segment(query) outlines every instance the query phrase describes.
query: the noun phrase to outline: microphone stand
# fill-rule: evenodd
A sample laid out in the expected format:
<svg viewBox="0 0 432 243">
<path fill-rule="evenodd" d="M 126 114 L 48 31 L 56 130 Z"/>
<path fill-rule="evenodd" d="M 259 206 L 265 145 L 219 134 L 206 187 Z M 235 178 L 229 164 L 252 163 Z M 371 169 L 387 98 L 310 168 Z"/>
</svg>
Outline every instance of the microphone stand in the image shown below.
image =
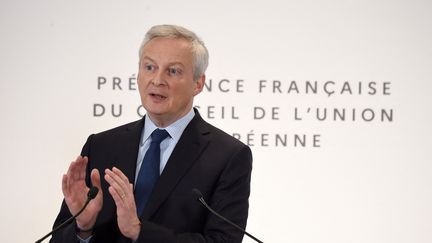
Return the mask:
<svg viewBox="0 0 432 243">
<path fill-rule="evenodd" d="M 242 228 L 228 219 L 221 215 L 215 211 L 208 205 L 204 199 L 202 193 L 197 189 L 195 188 L 191 191 L 193 191 L 193 193 L 197 195 L 198 199 L 204 207 L 205 207 L 212 213 L 224 221 L 228 223 L 248 236 L 257 242 L 262 243 L 264 243 L 252 235 L 247 232 Z"/>
<path fill-rule="evenodd" d="M 45 239 L 63 227 L 68 224 L 82 213 L 87 206 L 91 200 L 95 198 L 98 192 L 98 188 L 96 187 L 91 187 L 87 195 L 87 199 L 85 203 L 81 209 L 74 215 L 55 228 L 50 232 L 44 236 L 40 239 L 35 242 L 36 243 L 40 243 Z"/>
</svg>

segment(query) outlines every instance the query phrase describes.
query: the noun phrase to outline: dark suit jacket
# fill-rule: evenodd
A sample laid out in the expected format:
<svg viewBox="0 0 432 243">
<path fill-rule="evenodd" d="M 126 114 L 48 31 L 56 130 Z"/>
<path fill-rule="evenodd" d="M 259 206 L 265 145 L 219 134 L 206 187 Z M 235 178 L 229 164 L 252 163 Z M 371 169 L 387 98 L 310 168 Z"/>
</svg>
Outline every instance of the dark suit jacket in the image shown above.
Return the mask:
<svg viewBox="0 0 432 243">
<path fill-rule="evenodd" d="M 140 217 L 142 224 L 141 232 L 137 242 L 162 243 L 179 242 L 241 242 L 244 235 L 206 210 L 198 201 L 196 197 L 192 192 L 193 187 L 199 189 L 210 206 L 222 215 L 245 228 L 248 212 L 248 199 L 250 192 L 250 183 L 252 164 L 252 157 L 250 148 L 231 136 L 204 121 L 195 110 L 196 115 L 186 128 L 170 157 L 160 177 L 155 186 L 146 208 Z M 90 135 L 81 153 L 90 158 L 87 170 L 87 178 L 93 168 L 97 168 L 101 174 L 103 195 L 103 208 L 99 215 L 96 223 L 92 243 L 103 243 L 132 242 L 120 234 L 117 224 L 115 203 L 108 191 L 108 184 L 103 178 L 104 169 L 115 166 L 124 172 L 132 184 L 134 182 L 139 143 L 144 123 L 144 119 L 97 134 Z M 54 235 L 50 242 L 77 242 L 74 222 Z M 70 213 L 64 201 L 54 226 L 58 225 L 70 217 Z"/>
</svg>

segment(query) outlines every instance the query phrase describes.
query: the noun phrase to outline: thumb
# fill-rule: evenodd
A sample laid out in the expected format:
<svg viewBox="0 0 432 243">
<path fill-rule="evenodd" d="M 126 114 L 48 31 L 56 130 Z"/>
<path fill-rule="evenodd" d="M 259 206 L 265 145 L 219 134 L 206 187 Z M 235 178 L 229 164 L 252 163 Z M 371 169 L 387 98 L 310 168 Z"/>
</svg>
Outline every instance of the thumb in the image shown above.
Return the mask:
<svg viewBox="0 0 432 243">
<path fill-rule="evenodd" d="M 93 169 L 91 172 L 91 181 L 92 185 L 98 188 L 99 189 L 99 193 L 102 194 L 101 185 L 101 179 L 100 174 L 98 170 L 99 169 Z"/>
</svg>

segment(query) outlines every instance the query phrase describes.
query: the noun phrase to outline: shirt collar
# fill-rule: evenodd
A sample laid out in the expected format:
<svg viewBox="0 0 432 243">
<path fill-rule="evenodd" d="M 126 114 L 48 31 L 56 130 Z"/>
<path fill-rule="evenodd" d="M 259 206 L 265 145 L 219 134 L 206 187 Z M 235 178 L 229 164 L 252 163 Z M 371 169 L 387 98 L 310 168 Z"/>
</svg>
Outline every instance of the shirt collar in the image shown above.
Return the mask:
<svg viewBox="0 0 432 243">
<path fill-rule="evenodd" d="M 157 127 L 147 114 L 145 117 L 145 122 L 143 132 L 141 138 L 140 144 L 143 145 L 145 141 L 147 141 L 154 130 L 158 128 L 161 129 L 165 129 L 169 134 L 171 139 L 172 139 L 176 142 L 180 139 L 181 135 L 186 127 L 193 118 L 195 114 L 193 107 L 187 114 L 170 125 L 164 128 Z"/>
</svg>

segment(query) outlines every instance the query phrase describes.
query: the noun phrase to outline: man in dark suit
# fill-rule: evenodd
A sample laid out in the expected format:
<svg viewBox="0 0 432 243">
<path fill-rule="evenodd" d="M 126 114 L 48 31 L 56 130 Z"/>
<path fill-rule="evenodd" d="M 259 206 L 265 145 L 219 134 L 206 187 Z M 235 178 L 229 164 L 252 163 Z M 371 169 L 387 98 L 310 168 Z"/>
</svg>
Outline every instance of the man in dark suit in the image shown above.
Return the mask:
<svg viewBox="0 0 432 243">
<path fill-rule="evenodd" d="M 81 155 L 70 165 L 67 173 L 63 176 L 62 189 L 65 198 L 54 225 L 58 225 L 77 212 L 84 205 L 90 185 L 98 187 L 100 192 L 77 219 L 69 225 L 53 235 L 51 242 L 92 242 L 96 243 L 125 242 L 159 242 L 163 243 L 178 242 L 242 242 L 243 234 L 208 212 L 198 201 L 191 189 L 198 188 L 211 207 L 240 226 L 246 227 L 252 163 L 252 157 L 250 148 L 234 138 L 204 121 L 193 107 L 193 98 L 202 91 L 205 80 L 205 73 L 208 63 L 208 52 L 202 41 L 192 32 L 182 27 L 170 25 L 155 26 L 148 31 L 140 49 L 138 84 L 142 104 L 148 113 L 143 119 L 100 133 L 91 135 L 84 146 Z M 149 156 L 154 149 L 157 159 L 157 177 L 153 180 L 148 166 Z M 157 143 L 153 133 L 164 133 Z"/>
</svg>

